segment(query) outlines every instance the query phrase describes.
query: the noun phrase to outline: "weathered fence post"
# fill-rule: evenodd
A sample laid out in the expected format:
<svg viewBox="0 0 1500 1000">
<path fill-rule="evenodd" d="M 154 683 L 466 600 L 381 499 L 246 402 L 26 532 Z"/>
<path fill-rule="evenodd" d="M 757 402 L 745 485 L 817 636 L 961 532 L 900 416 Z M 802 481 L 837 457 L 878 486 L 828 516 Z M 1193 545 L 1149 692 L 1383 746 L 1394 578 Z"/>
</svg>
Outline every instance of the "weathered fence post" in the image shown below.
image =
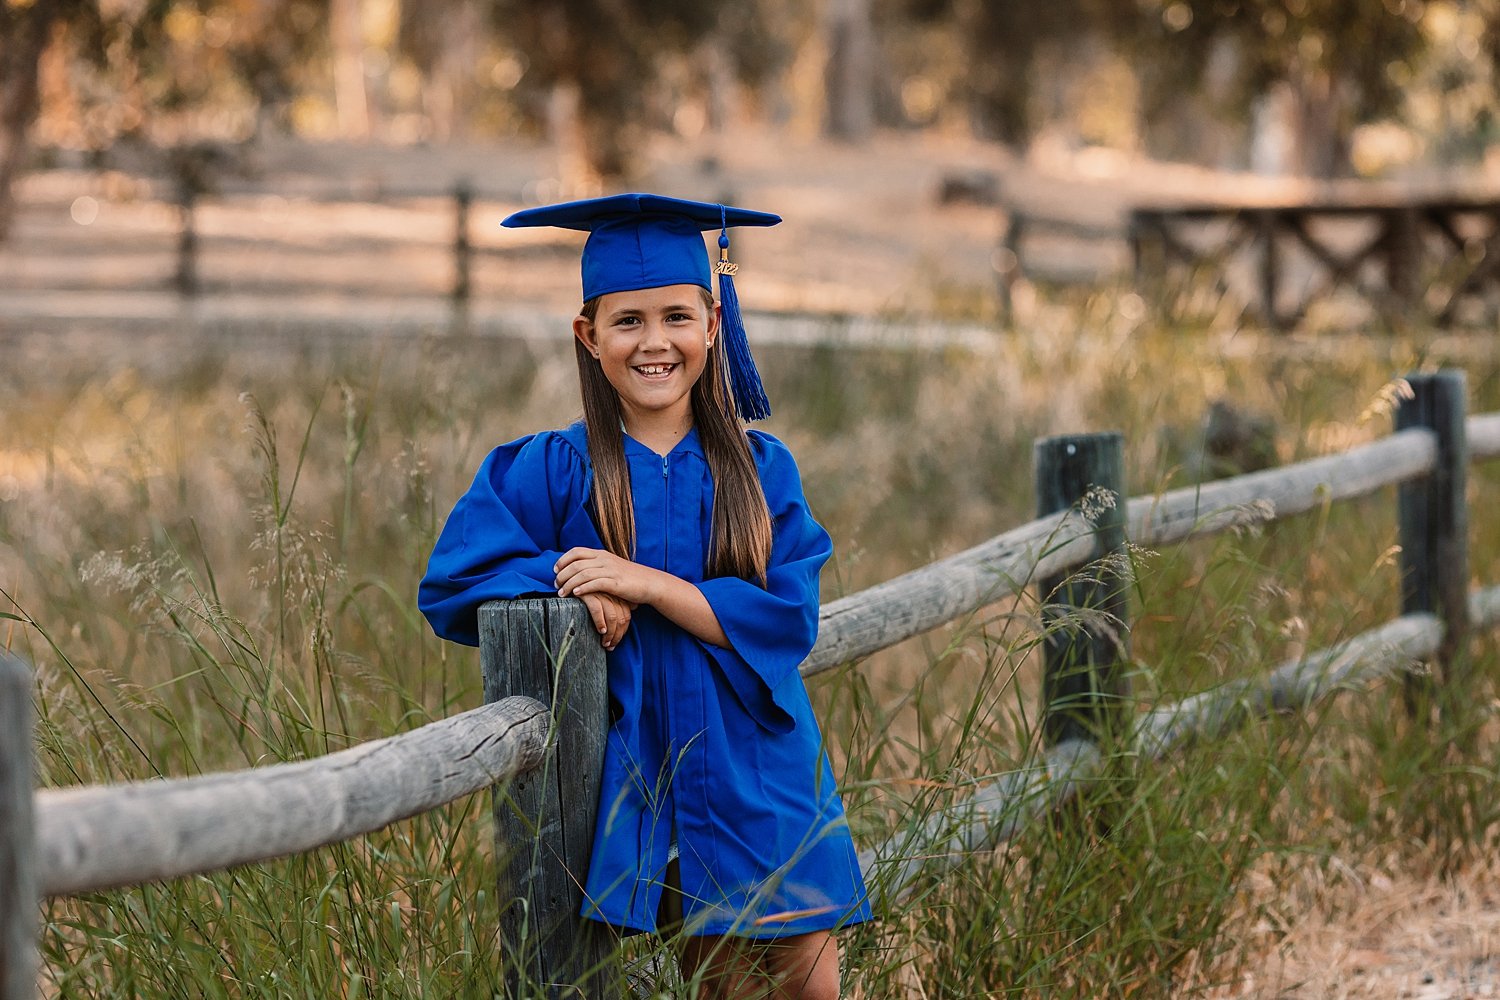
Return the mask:
<svg viewBox="0 0 1500 1000">
<path fill-rule="evenodd" d="M 1394 418 L 1397 431 L 1420 426 L 1436 433 L 1438 458 L 1431 474 L 1398 485 L 1402 613 L 1434 612 L 1444 624 L 1444 635 L 1435 660 L 1440 688 L 1437 701 L 1450 716 L 1467 698 L 1465 653 L 1470 629 L 1468 598 L 1468 515 L 1466 501 L 1468 454 L 1465 421 L 1466 378 L 1463 370 L 1445 370 L 1434 373 L 1408 375 L 1411 397 L 1401 399 Z M 1431 682 L 1412 675 L 1407 683 L 1408 707 L 1415 710 Z"/>
<path fill-rule="evenodd" d="M 1010 209 L 1008 222 L 995 256 L 998 295 L 1001 312 L 1007 321 L 1014 318 L 1014 288 L 1023 276 L 1021 261 L 1022 245 L 1027 227 L 1027 219 L 1019 210 Z"/>
<path fill-rule="evenodd" d="M 1392 210 L 1387 217 L 1384 243 L 1387 283 L 1394 299 L 1403 310 L 1410 310 L 1419 304 L 1421 289 L 1422 246 L 1419 213 L 1414 207 L 1407 206 Z"/>
<path fill-rule="evenodd" d="M 0 1000 L 31 1000 L 36 997 L 37 925 L 38 898 L 34 862 L 32 687 L 30 671 L 17 659 L 0 650 Z"/>
<path fill-rule="evenodd" d="M 454 190 L 455 223 L 454 242 L 454 283 L 451 295 L 455 305 L 466 306 L 471 296 L 472 243 L 470 237 L 470 215 L 473 199 L 473 189 L 467 181 L 459 181 Z"/>
<path fill-rule="evenodd" d="M 1258 289 L 1259 303 L 1263 318 L 1268 328 L 1281 332 L 1289 325 L 1278 309 L 1281 273 L 1280 248 L 1277 241 L 1278 232 L 1277 217 L 1273 211 L 1261 210 L 1253 213 L 1255 231 L 1260 244 L 1260 257 L 1258 271 Z"/>
<path fill-rule="evenodd" d="M 579 916 L 598 806 L 601 765 L 608 721 L 605 655 L 582 602 L 575 599 L 539 599 L 487 602 L 478 612 L 485 701 L 525 694 L 553 707 L 555 735 L 544 763 L 496 791 L 494 807 L 499 865 L 499 896 L 504 959 L 511 967 L 507 973 L 514 997 L 599 997 L 613 992 L 612 935 L 606 926 Z"/>
<path fill-rule="evenodd" d="M 1124 672 L 1127 642 L 1128 576 L 1124 562 L 1126 503 L 1122 434 L 1113 432 L 1047 438 L 1037 442 L 1035 451 L 1038 512 L 1041 517 L 1077 506 L 1095 526 L 1095 561 L 1075 572 L 1040 579 L 1044 639 L 1044 735 L 1049 745 L 1076 738 L 1099 739 L 1122 733 L 1129 685 Z"/>
<path fill-rule="evenodd" d="M 196 230 L 196 209 L 199 192 L 189 179 L 179 179 L 177 190 L 179 227 L 176 270 L 174 275 L 173 284 L 178 293 L 184 296 L 194 296 L 200 290 L 198 264 L 198 238 Z"/>
</svg>

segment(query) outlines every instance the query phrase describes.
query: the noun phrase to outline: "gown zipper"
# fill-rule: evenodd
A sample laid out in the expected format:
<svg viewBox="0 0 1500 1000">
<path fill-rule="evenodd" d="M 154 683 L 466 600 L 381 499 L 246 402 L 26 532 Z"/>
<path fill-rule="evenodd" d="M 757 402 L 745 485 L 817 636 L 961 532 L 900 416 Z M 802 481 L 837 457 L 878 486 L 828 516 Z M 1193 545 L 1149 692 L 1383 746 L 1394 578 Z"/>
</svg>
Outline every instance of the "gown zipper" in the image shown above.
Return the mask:
<svg viewBox="0 0 1500 1000">
<path fill-rule="evenodd" d="M 663 492 L 662 501 L 663 518 L 662 525 L 663 537 L 662 570 L 671 574 L 670 551 L 671 530 L 670 484 L 668 455 L 662 455 Z M 669 778 L 669 840 L 667 856 L 669 862 L 680 857 L 679 831 L 676 816 L 676 798 L 679 790 L 671 787 Z M 665 706 L 667 736 L 666 743 L 669 757 L 675 757 L 679 752 L 674 715 L 669 704 Z M 658 666 L 660 687 L 664 693 L 668 684 L 663 664 Z"/>
</svg>

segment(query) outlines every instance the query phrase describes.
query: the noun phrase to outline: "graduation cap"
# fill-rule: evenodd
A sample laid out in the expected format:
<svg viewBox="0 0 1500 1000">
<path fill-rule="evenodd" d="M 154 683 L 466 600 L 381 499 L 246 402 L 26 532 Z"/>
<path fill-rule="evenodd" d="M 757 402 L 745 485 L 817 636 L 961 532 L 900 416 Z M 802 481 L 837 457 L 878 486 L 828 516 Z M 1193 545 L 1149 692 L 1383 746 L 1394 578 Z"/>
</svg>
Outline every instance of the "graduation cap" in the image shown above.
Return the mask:
<svg viewBox="0 0 1500 1000">
<path fill-rule="evenodd" d="M 774 214 L 650 194 L 632 193 L 531 208 L 511 214 L 501 224 L 509 228 L 554 227 L 589 232 L 582 256 L 583 297 L 585 301 L 607 293 L 692 283 L 711 291 L 710 274 L 718 274 L 721 323 L 733 401 L 741 419 L 749 421 L 769 417 L 770 407 L 750 350 L 732 277 L 738 266 L 728 261 L 729 226 L 773 226 L 782 220 Z M 718 229 L 719 259 L 711 268 L 701 233 Z"/>
</svg>

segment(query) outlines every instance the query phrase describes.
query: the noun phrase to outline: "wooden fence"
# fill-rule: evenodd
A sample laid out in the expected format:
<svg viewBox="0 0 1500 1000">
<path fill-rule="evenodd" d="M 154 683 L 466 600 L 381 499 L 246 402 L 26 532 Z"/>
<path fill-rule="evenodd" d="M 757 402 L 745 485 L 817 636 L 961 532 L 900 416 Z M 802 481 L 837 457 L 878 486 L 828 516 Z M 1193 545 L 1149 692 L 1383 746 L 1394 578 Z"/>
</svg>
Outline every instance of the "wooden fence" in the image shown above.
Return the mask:
<svg viewBox="0 0 1500 1000">
<path fill-rule="evenodd" d="M 1318 197 L 1287 204 L 1259 205 L 1233 201 L 1134 207 L 1130 213 L 1129 236 L 1137 283 L 1160 282 L 1171 273 L 1205 272 L 1221 293 L 1228 290 L 1226 274 L 1237 259 L 1252 264 L 1256 276 L 1252 307 L 1264 324 L 1282 331 L 1298 324 L 1314 301 L 1340 288 L 1356 294 L 1384 315 L 1422 316 L 1441 327 L 1454 324 L 1466 303 L 1482 305 L 1500 289 L 1500 201 L 1492 197 L 1433 196 L 1413 192 Z M 1302 269 L 1316 279 L 1301 289 L 1287 265 L 1300 256 Z M 1345 235 L 1343 246 L 1331 237 L 1352 226 L 1358 233 Z"/>
<path fill-rule="evenodd" d="M 318 204 L 365 203 L 450 203 L 451 237 L 448 246 L 452 262 L 448 296 L 461 309 L 469 304 L 474 295 L 474 266 L 477 258 L 486 254 L 505 255 L 505 251 L 478 243 L 473 239 L 471 220 L 478 194 L 468 182 L 459 182 L 446 191 L 430 187 L 406 189 L 387 187 L 369 191 L 325 192 L 315 198 Z M 192 184 L 177 184 L 175 205 L 178 223 L 174 270 L 170 281 L 171 287 L 184 296 L 195 296 L 203 291 L 203 242 L 199 236 L 198 211 L 203 202 L 212 198 L 224 201 L 232 194 L 211 195 Z"/>
<path fill-rule="evenodd" d="M 1076 245 L 1097 247 L 1126 242 L 1127 232 L 1124 225 L 1082 221 L 1029 212 L 1020 205 L 1013 204 L 1006 207 L 1006 223 L 998 242 L 993 260 L 996 277 L 996 292 L 1002 316 L 1013 316 L 1016 285 L 1024 279 L 1036 279 L 1078 282 L 1080 275 L 1054 276 L 1049 279 L 1045 268 L 1036 265 L 1029 251 L 1030 244 L 1038 237 L 1064 238 Z M 1108 270 L 1097 270 L 1087 275 L 1086 281 L 1095 282 L 1107 280 Z M 1075 250 L 1066 256 L 1075 262 L 1079 255 Z"/>
<path fill-rule="evenodd" d="M 1044 593 L 1079 566 L 1094 566 L 1055 593 L 1105 614 L 1055 617 L 1046 645 L 1047 745 L 1034 761 L 974 789 L 968 799 L 861 853 L 873 893 L 894 901 L 921 871 L 942 871 L 1003 840 L 1074 790 L 1101 764 L 1100 732 L 1128 741 L 1150 758 L 1272 711 L 1298 709 L 1344 687 L 1435 663 L 1439 704 L 1463 699 L 1464 645 L 1473 629 L 1500 626 L 1500 585 L 1468 593 L 1466 492 L 1468 464 L 1500 457 L 1500 413 L 1464 418 L 1464 374 L 1452 371 L 1411 377 L 1389 438 L 1338 454 L 1197 487 L 1125 499 L 1119 434 L 1053 438 L 1038 444 L 1038 496 L 1045 516 L 957 554 L 831 604 L 822 611 L 819 640 L 801 669 L 809 676 L 909 638 L 1040 582 Z M 0 653 L 0 1000 L 35 996 L 37 899 L 206 872 L 301 852 L 368 832 L 496 784 L 497 837 L 510 866 L 499 875 L 508 943 L 524 950 L 527 975 L 547 984 L 582 979 L 605 962 L 608 939 L 576 915 L 581 870 L 588 856 L 604 721 L 604 656 L 577 601 L 493 602 L 481 609 L 486 706 L 415 730 L 308 761 L 192 778 L 32 792 L 30 675 L 16 660 Z M 1153 548 L 1284 518 L 1391 486 L 1399 487 L 1402 615 L 1388 623 L 1250 678 L 1126 719 L 1119 663 L 1128 637 L 1119 560 L 1108 558 L 1126 541 Z"/>
</svg>

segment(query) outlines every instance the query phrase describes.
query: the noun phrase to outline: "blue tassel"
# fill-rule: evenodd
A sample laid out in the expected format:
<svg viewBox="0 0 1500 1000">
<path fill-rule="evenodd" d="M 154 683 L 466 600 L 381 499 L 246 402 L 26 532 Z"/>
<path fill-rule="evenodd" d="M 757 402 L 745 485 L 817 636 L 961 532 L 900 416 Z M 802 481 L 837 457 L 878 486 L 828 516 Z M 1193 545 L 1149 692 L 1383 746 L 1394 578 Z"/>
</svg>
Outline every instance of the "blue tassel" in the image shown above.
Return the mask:
<svg viewBox="0 0 1500 1000">
<path fill-rule="evenodd" d="M 721 232 L 719 243 L 721 250 L 721 263 L 718 269 L 721 312 L 721 326 L 720 335 L 724 340 L 730 387 L 737 412 L 741 420 L 746 422 L 761 420 L 770 416 L 770 404 L 751 353 L 738 299 L 731 275 L 734 266 L 727 264 L 728 235 Z"/>
</svg>

